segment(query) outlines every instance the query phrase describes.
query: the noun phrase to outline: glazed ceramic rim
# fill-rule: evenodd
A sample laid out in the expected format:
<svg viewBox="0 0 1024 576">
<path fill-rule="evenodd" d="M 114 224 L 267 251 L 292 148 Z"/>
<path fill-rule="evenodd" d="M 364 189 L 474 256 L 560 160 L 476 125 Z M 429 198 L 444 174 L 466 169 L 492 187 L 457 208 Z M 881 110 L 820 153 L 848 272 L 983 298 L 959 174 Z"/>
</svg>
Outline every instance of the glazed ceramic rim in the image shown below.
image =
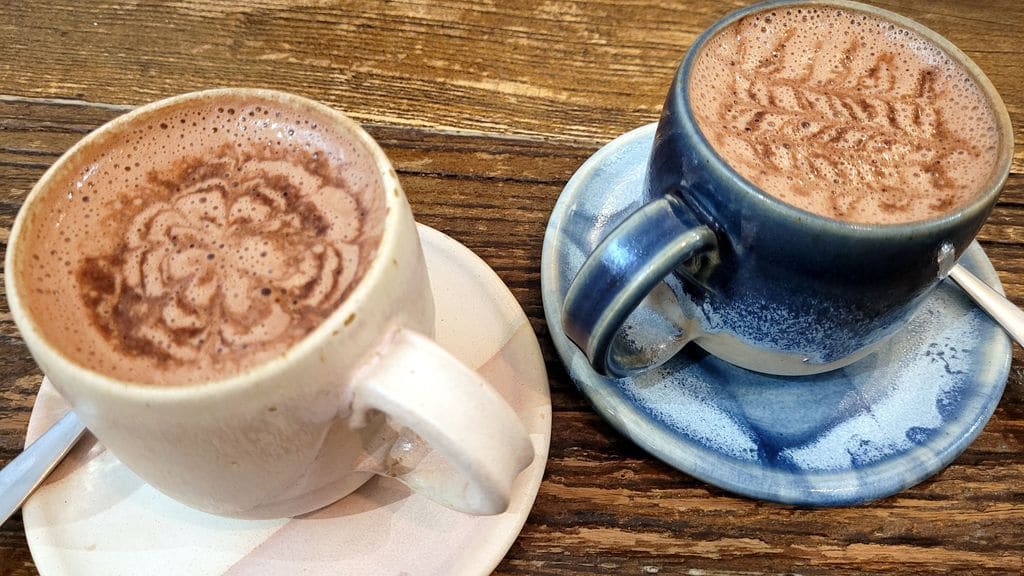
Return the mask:
<svg viewBox="0 0 1024 576">
<path fill-rule="evenodd" d="M 312 354 L 332 332 L 343 327 L 344 319 L 360 308 L 361 303 L 371 296 L 373 287 L 380 283 L 387 268 L 387 259 L 381 256 L 395 251 L 398 241 L 398 215 L 407 202 L 391 163 L 376 141 L 356 122 L 334 108 L 305 97 L 282 91 L 258 88 L 214 88 L 174 96 L 143 105 L 113 119 L 94 130 L 71 147 L 43 174 L 26 197 L 11 229 L 5 259 L 5 286 L 10 309 L 24 341 L 46 351 L 51 358 L 76 368 L 78 377 L 75 385 L 94 389 L 103 393 L 135 401 L 160 401 L 201 400 L 213 395 L 237 393 L 249 389 L 258 382 L 274 381 L 298 358 Z M 315 329 L 277 355 L 225 378 L 213 379 L 186 385 L 152 385 L 108 376 L 71 359 L 45 337 L 24 305 L 14 263 L 24 249 L 20 246 L 22 232 L 38 198 L 53 191 L 50 182 L 78 166 L 77 157 L 80 152 L 130 130 L 147 117 L 173 107 L 238 97 L 263 102 L 278 103 L 300 112 L 309 111 L 318 116 L 331 120 L 371 157 L 380 181 L 379 194 L 383 196 L 381 236 L 369 265 L 346 297 Z"/>
<path fill-rule="evenodd" d="M 987 77 L 970 58 L 944 37 L 916 21 L 887 10 L 848 0 L 769 0 L 727 14 L 699 36 L 691 46 L 677 72 L 669 92 L 681 113 L 675 122 L 683 131 L 696 139 L 698 155 L 709 161 L 706 167 L 732 183 L 747 196 L 782 219 L 799 220 L 818 227 L 826 233 L 858 240 L 888 239 L 896 235 L 915 235 L 936 232 L 975 218 L 983 221 L 994 206 L 1007 180 L 1013 159 L 1014 137 L 1009 115 L 1002 99 Z M 729 165 L 714 149 L 697 125 L 690 103 L 689 81 L 694 62 L 706 43 L 717 34 L 744 17 L 768 10 L 801 6 L 836 7 L 875 16 L 916 33 L 942 50 L 953 60 L 961 65 L 989 101 L 999 132 L 999 149 L 995 167 L 984 188 L 971 202 L 954 211 L 929 219 L 893 224 L 876 224 L 854 223 L 826 217 L 788 204 L 764 192 Z"/>
</svg>

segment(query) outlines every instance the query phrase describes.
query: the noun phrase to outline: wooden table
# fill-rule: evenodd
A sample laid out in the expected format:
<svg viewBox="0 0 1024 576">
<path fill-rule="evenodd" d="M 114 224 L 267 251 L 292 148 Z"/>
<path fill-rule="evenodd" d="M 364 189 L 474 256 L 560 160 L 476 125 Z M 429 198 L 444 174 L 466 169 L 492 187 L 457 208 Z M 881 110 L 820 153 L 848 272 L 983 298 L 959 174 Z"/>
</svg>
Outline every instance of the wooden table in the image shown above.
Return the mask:
<svg viewBox="0 0 1024 576">
<path fill-rule="evenodd" d="M 999 408 L 977 441 L 946 470 L 916 487 L 872 504 L 850 508 L 817 510 L 751 501 L 702 483 L 650 457 L 602 421 L 568 379 L 549 338 L 541 303 L 538 268 L 545 223 L 565 181 L 594 150 L 620 133 L 657 118 L 671 74 L 699 32 L 742 2 L 629 0 L 476 3 L 462 0 L 339 3 L 332 7 L 281 0 L 95 3 L 66 0 L 30 3 L 7 0 L 0 8 L 0 239 L 6 242 L 13 217 L 36 179 L 66 149 L 92 129 L 136 105 L 170 95 L 215 86 L 260 86 L 292 91 L 338 107 L 363 123 L 393 159 L 419 220 L 453 236 L 483 257 L 512 289 L 532 321 L 547 359 L 554 413 L 550 460 L 531 518 L 496 573 L 512 575 L 729 573 L 1024 573 L 1024 352 L 1016 348 L 1012 372 Z M 1024 5 L 1017 0 L 878 2 L 946 35 L 980 64 L 1005 99 L 1020 143 L 1024 143 Z M 41 375 L 23 345 L 3 298 L 0 311 L 0 465 L 18 454 Z M 1018 144 L 1009 184 L 980 238 L 1012 299 L 1024 305 L 1024 154 Z M 0 575 L 35 574 L 19 515 L 0 528 Z"/>
</svg>

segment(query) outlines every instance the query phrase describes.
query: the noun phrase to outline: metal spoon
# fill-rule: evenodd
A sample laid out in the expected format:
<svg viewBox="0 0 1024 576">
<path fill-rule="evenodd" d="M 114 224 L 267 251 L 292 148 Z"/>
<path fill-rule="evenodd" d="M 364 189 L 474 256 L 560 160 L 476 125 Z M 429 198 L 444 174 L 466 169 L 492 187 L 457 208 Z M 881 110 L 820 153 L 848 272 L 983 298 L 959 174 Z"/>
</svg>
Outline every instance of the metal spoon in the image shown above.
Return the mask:
<svg viewBox="0 0 1024 576">
<path fill-rule="evenodd" d="M 69 411 L 13 460 L 0 470 L 0 526 L 18 510 L 27 498 L 50 473 L 79 439 L 86 429 L 73 411 Z"/>
<path fill-rule="evenodd" d="M 961 265 L 957 264 L 951 268 L 949 275 L 969 296 L 999 324 L 1003 327 L 1010 337 L 1020 345 L 1024 347 L 1024 312 L 1005 297 L 990 287 Z"/>
</svg>

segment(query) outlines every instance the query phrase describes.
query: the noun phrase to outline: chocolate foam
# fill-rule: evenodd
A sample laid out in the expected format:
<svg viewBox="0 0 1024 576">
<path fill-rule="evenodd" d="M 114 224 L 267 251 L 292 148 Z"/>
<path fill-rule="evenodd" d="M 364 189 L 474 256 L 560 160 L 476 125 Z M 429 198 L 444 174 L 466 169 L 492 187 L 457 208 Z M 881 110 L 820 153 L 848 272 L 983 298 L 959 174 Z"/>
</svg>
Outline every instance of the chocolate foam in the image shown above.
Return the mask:
<svg viewBox="0 0 1024 576">
<path fill-rule="evenodd" d="M 930 219 L 960 208 L 974 199 L 989 181 L 997 161 L 998 129 L 988 98 L 963 67 L 940 48 L 917 33 L 870 14 L 828 7 L 794 6 L 765 11 L 740 19 L 712 37 L 697 57 L 690 76 L 691 101 L 698 126 L 718 153 L 740 174 L 766 192 L 790 204 L 826 217 L 860 223 L 886 224 Z"/>
<path fill-rule="evenodd" d="M 126 381 L 166 385 L 196 383 L 229 376 L 278 355 L 314 329 L 340 304 L 368 267 L 381 238 L 384 207 L 382 187 L 372 157 L 344 128 L 317 110 L 275 102 L 227 96 L 152 112 L 82 151 L 64 177 L 53 180 L 26 226 L 19 272 L 29 310 L 43 336 L 77 363 Z"/>
</svg>

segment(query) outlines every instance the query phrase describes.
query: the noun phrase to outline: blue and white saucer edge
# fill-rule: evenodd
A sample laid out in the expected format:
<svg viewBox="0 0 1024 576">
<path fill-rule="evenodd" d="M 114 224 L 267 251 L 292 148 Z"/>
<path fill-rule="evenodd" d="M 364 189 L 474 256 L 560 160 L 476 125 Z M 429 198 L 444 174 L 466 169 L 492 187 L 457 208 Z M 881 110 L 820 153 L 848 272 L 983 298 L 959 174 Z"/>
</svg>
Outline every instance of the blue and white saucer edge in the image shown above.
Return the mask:
<svg viewBox="0 0 1024 576">
<path fill-rule="evenodd" d="M 821 506 L 854 504 L 895 494 L 928 478 L 948 465 L 976 438 L 996 408 L 1010 370 L 1010 338 L 952 284 L 942 285 L 911 323 L 880 352 L 848 368 L 817 376 L 798 378 L 770 377 L 736 368 L 690 347 L 666 366 L 636 378 L 610 379 L 599 376 L 561 330 L 560 311 L 567 285 L 595 245 L 640 202 L 639 194 L 656 124 L 648 124 L 620 136 L 590 157 L 567 183 L 549 219 L 542 254 L 542 297 L 550 333 L 573 381 L 605 419 L 648 452 L 685 473 L 738 494 L 779 502 Z M 975 242 L 959 261 L 1001 291 L 998 277 L 981 248 Z"/>
</svg>

